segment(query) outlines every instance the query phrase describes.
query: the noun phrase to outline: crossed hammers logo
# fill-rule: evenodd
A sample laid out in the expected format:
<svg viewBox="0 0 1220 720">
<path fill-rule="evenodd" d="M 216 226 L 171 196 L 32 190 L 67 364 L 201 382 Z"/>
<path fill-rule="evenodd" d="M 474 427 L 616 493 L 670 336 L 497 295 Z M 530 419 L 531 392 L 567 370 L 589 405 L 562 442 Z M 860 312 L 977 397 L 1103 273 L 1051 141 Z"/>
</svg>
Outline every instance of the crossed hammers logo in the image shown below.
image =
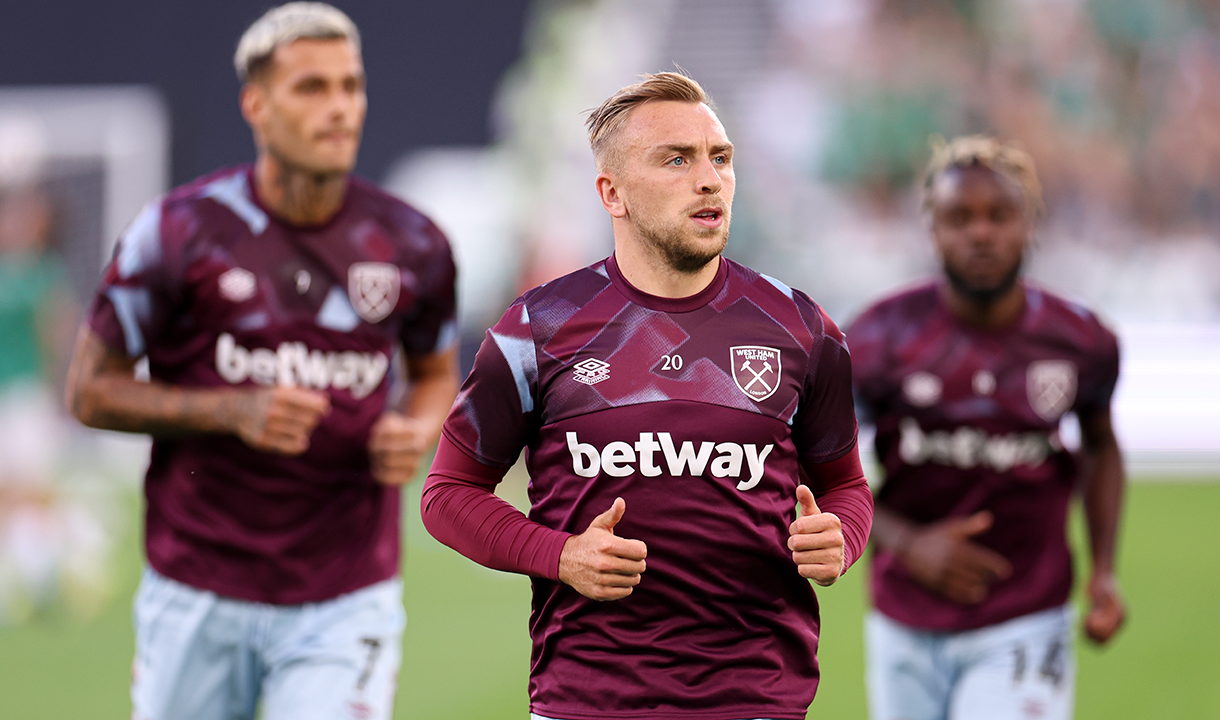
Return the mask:
<svg viewBox="0 0 1220 720">
<path fill-rule="evenodd" d="M 761 376 L 774 370 L 769 361 L 764 361 L 763 366 L 761 371 L 755 372 L 751 365 L 751 361 L 747 359 L 742 364 L 741 369 L 750 373 L 754 378 L 742 388 L 747 391 L 756 383 L 761 383 L 768 393 L 772 392 L 772 388 Z"/>
</svg>

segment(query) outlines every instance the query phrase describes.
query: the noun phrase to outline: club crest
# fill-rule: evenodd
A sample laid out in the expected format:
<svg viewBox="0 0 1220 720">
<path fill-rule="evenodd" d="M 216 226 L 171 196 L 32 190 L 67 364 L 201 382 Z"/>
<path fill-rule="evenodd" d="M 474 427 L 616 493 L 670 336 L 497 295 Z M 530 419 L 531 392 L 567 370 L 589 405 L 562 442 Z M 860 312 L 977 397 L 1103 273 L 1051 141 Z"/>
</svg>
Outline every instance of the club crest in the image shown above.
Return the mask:
<svg viewBox="0 0 1220 720">
<path fill-rule="evenodd" d="M 730 358 L 733 377 L 738 388 L 754 401 L 759 402 L 771 396 L 778 388 L 781 369 L 780 352 L 773 348 L 758 346 L 735 346 L 730 348 Z"/>
<path fill-rule="evenodd" d="M 1065 360 L 1044 360 L 1031 363 L 1027 370 L 1027 395 L 1032 408 L 1042 418 L 1049 421 L 1056 421 L 1069 410 L 1076 397 L 1077 387 L 1077 370 L 1074 364 Z"/>
<path fill-rule="evenodd" d="M 376 323 L 388 316 L 396 306 L 399 297 L 401 280 L 398 268 L 392 264 L 375 262 L 353 263 L 349 269 L 349 281 L 348 285 L 349 297 L 353 307 L 359 316 L 370 323 Z"/>
</svg>

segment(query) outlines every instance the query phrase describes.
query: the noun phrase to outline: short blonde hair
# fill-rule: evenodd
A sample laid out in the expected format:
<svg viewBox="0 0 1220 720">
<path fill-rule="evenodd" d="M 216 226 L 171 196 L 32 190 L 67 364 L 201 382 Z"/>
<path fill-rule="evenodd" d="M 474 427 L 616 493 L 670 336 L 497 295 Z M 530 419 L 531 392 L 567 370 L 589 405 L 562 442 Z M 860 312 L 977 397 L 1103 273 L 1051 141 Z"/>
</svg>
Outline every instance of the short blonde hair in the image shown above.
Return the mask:
<svg viewBox="0 0 1220 720">
<path fill-rule="evenodd" d="M 239 79 L 244 83 L 256 77 L 268 67 L 277 48 L 299 39 L 344 39 L 352 44 L 356 52 L 360 53 L 360 37 L 358 29 L 347 15 L 329 4 L 318 2 L 291 2 L 271 9 L 249 26 L 240 39 L 233 60 Z"/>
<path fill-rule="evenodd" d="M 923 179 L 923 208 L 930 211 L 932 199 L 931 194 L 935 178 L 949 169 L 976 166 L 985 167 L 1017 183 L 1024 195 L 1028 208 L 1035 218 L 1041 218 L 1045 211 L 1041 187 L 1032 156 L 1015 143 L 1003 141 L 987 135 L 958 136 L 947 143 L 942 137 L 934 139 L 932 156 L 925 171 Z"/>
<path fill-rule="evenodd" d="M 613 141 L 627 121 L 631 111 L 638 106 L 652 100 L 668 100 L 693 103 L 703 103 L 714 110 L 714 105 L 710 97 L 696 81 L 684 74 L 672 72 L 641 75 L 641 81 L 621 89 L 589 113 L 586 123 L 595 160 L 599 169 L 618 162 L 620 153 Z"/>
</svg>

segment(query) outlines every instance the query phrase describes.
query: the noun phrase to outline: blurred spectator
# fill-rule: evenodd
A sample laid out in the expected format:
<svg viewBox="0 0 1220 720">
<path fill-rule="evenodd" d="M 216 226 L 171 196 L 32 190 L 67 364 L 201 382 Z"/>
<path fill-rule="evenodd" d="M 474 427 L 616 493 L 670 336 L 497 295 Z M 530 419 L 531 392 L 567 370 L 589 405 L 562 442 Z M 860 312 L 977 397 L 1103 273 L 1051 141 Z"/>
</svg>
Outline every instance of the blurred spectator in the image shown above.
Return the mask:
<svg viewBox="0 0 1220 720">
<path fill-rule="evenodd" d="M 87 615 L 97 609 L 105 593 L 106 536 L 94 514 L 66 495 L 59 480 L 69 430 L 59 402 L 68 348 L 77 322 L 77 311 L 62 260 L 53 246 L 54 203 L 44 184 L 44 132 L 33 117 L 0 117 L 0 458 L 0 624 L 18 622 L 61 601 L 71 611 Z"/>
</svg>

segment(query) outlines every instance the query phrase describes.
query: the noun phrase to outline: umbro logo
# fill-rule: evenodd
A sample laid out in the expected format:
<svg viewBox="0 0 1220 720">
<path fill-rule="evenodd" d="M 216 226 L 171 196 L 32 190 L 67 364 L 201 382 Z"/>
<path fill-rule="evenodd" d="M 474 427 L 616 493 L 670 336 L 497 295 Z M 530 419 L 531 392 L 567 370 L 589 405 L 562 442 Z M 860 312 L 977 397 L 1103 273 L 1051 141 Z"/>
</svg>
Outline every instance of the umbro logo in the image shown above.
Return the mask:
<svg viewBox="0 0 1220 720">
<path fill-rule="evenodd" d="M 588 385 L 593 385 L 608 379 L 610 371 L 609 363 L 593 358 L 589 358 L 575 365 L 573 371 L 575 380 Z"/>
<path fill-rule="evenodd" d="M 903 395 L 910 404 L 917 407 L 930 407 L 941 399 L 943 392 L 943 383 L 939 377 L 925 371 L 918 371 L 905 377 L 902 384 Z M 974 383 L 976 391 L 981 381 L 976 377 Z"/>
</svg>

